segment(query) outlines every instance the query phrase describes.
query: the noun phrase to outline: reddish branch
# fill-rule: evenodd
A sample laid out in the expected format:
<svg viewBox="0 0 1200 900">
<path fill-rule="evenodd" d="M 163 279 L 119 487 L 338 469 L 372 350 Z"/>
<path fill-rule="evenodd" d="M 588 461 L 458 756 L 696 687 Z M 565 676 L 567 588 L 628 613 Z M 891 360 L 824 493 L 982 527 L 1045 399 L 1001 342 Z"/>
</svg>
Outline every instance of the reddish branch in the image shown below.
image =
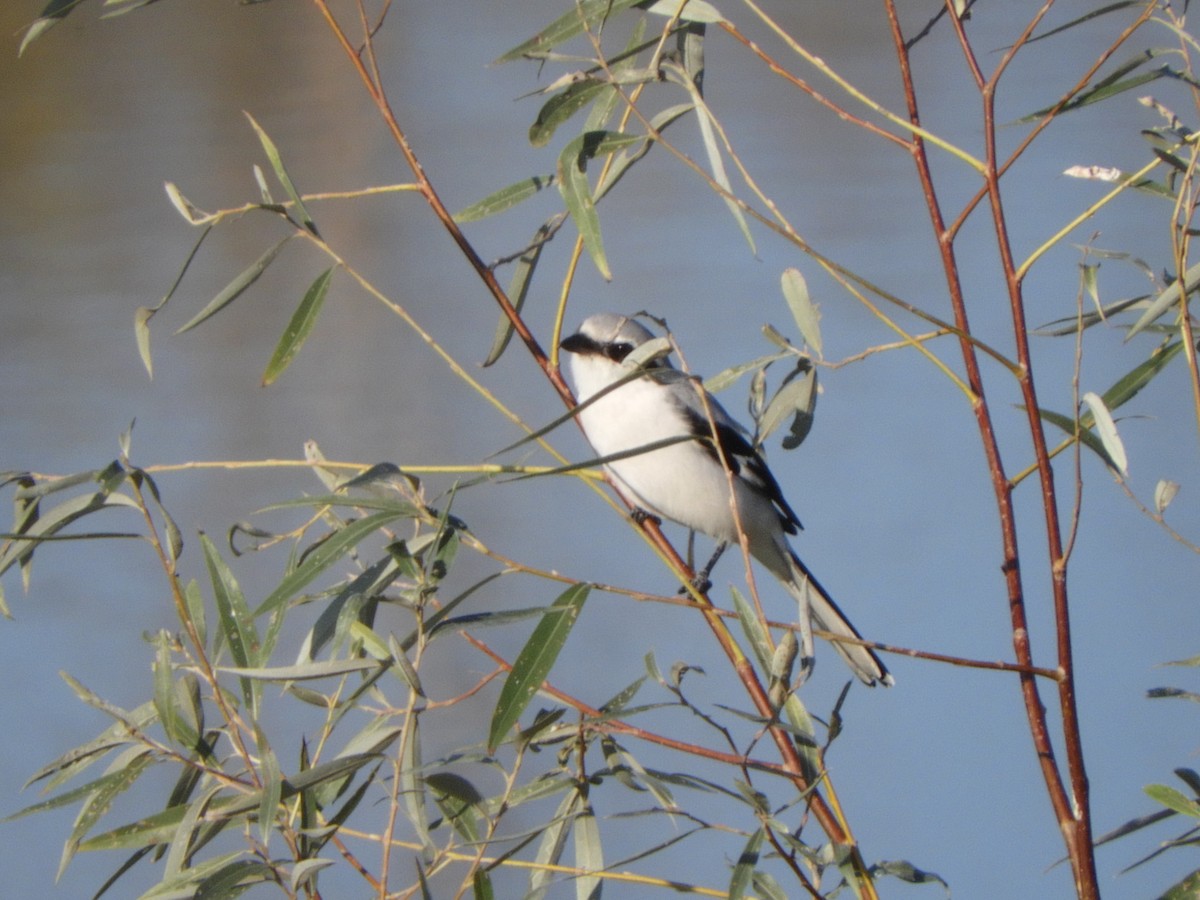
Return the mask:
<svg viewBox="0 0 1200 900">
<path fill-rule="evenodd" d="M 354 46 L 324 0 L 313 0 L 356 70 L 414 176 L 421 192 L 431 209 L 485 285 L 541 369 L 567 405 L 574 406 L 574 398 L 557 367 L 553 365 L 512 304 L 492 272 L 466 238 L 436 192 L 391 108 L 376 67 L 370 36 L 379 26 L 368 26 L 363 15 L 365 42 L 361 49 Z M 785 769 L 801 791 L 806 792 L 815 817 L 833 842 L 849 846 L 860 877 L 859 887 L 867 899 L 875 897 L 873 884 L 852 837 L 837 816 L 810 782 L 804 762 L 787 730 L 777 724 L 769 730 L 782 756 Z M 710 604 L 702 607 L 715 636 L 736 670 L 757 710 L 766 720 L 775 721 L 775 711 L 762 684 Z M 649 538 L 680 572 L 689 573 L 690 569 L 651 519 L 641 525 Z M 824 773 L 813 773 L 815 779 Z"/>
<path fill-rule="evenodd" d="M 949 8 L 951 22 L 981 97 L 986 158 L 983 187 L 949 228 L 944 221 L 922 139 L 915 135 L 912 152 L 938 243 L 960 340 L 969 385 L 976 396 L 974 410 L 997 503 L 1002 535 L 1005 576 L 1016 656 L 1021 666 L 1032 667 L 1011 486 L 1005 473 L 994 424 L 986 400 L 975 346 L 963 336 L 970 333 L 963 289 L 954 250 L 954 237 L 970 212 L 985 196 L 988 201 L 1009 299 L 1018 364 L 1017 374 L 1040 481 L 1054 608 L 1058 670 L 1057 687 L 1066 759 L 1066 780 L 1056 758 L 1036 680 L 1029 671 L 1020 673 L 1020 685 L 1035 748 L 1072 867 L 1078 897 L 1099 898 L 1091 829 L 1088 785 L 1078 720 L 1067 586 L 1068 555 L 1064 546 L 1052 465 L 1040 417 L 1025 315 L 1023 275 L 1014 261 L 1000 183 L 1001 175 L 1074 95 L 1081 91 L 1101 65 L 1152 13 L 1150 3 L 1003 164 L 998 159 L 996 145 L 995 96 L 999 80 L 1018 51 L 1027 43 L 1054 0 L 1046 0 L 988 78 L 982 73 L 961 21 Z M 919 114 L 908 54 L 892 0 L 885 0 L 912 123 L 919 124 Z"/>
</svg>

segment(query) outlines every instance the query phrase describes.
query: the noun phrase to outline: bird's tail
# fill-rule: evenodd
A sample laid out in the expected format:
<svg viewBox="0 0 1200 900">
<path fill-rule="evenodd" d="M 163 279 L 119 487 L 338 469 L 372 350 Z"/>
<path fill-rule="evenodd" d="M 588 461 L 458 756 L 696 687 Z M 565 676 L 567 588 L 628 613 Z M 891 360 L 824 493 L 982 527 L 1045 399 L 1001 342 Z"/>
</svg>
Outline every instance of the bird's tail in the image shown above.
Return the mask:
<svg viewBox="0 0 1200 900">
<path fill-rule="evenodd" d="M 801 605 L 803 611 L 806 606 L 816 627 L 838 637 L 852 638 L 861 640 L 861 636 L 805 565 L 794 553 L 789 552 L 792 569 L 792 579 L 785 585 Z M 880 684 L 891 686 L 895 681 L 882 661 L 872 649 L 862 644 L 847 641 L 833 640 L 832 644 L 858 678 L 869 686 Z"/>
</svg>

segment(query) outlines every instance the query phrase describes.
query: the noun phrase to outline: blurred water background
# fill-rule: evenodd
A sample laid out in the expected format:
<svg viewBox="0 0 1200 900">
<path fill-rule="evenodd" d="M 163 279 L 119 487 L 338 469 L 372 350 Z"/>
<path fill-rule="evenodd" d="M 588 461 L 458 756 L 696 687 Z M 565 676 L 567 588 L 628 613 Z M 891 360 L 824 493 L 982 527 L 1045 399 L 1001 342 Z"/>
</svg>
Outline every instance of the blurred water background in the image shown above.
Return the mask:
<svg viewBox="0 0 1200 900">
<path fill-rule="evenodd" d="M 252 216 L 211 236 L 171 306 L 154 323 L 155 378 L 149 380 L 134 349 L 133 310 L 158 301 L 176 277 L 197 235 L 166 201 L 165 180 L 206 210 L 254 200 L 253 164 L 265 162 L 244 110 L 272 135 L 302 191 L 336 191 L 406 181 L 409 173 L 314 7 L 280 0 L 258 5 L 163 3 L 110 22 L 77 13 L 16 58 L 19 35 L 40 4 L 3 4 L 0 72 L 0 468 L 63 474 L 102 466 L 116 456 L 118 436 L 136 418 L 132 454 L 139 463 L 297 458 L 310 438 L 332 459 L 403 464 L 472 463 L 516 439 L 518 431 L 459 383 L 398 318 L 342 279 L 302 356 L 274 387 L 258 387 L 271 348 L 321 261 L 294 245 L 248 297 L 194 333 L 170 334 L 282 232 Z M 971 413 L 951 384 L 908 351 L 825 372 L 814 432 L 796 453 L 772 450 L 772 465 L 807 527 L 797 546 L 869 637 L 986 660 L 1012 658 L 992 501 Z M 1070 878 L 1034 757 L 1016 687 L 1008 676 L 894 659 L 895 689 L 850 691 L 846 731 L 832 752 L 840 793 L 869 859 L 907 859 L 946 877 L 959 897 L 1068 897 Z M 1155 667 L 1197 653 L 1196 559 L 1136 511 L 1094 459 L 1084 458 L 1085 501 L 1072 573 L 1080 696 L 1097 832 L 1154 808 L 1140 789 L 1193 762 L 1197 743 L 1185 711 L 1143 695 L 1159 683 L 1186 683 L 1187 672 Z M 758 228 L 753 256 L 717 198 L 661 153 L 604 204 L 612 284 L 582 265 L 568 325 L 597 310 L 650 310 L 669 319 L 693 367 L 707 374 L 765 352 L 764 322 L 796 335 L 777 285 L 784 266 L 801 266 L 822 306 L 826 356 L 832 361 L 894 338 L 789 245 Z M 36 800 L 20 786 L 42 763 L 105 728 L 104 717 L 79 703 L 57 673 L 64 669 L 112 702 L 134 706 L 149 694 L 152 651 L 141 634 L 176 624 L 167 593 L 143 543 L 68 544 L 40 549 L 29 594 L 14 577 L 4 582 L 15 621 L 0 623 L 1 815 Z M 818 109 L 717 33 L 707 44 L 708 97 L 762 184 L 822 251 L 909 300 L 948 316 L 935 254 L 906 155 Z M 393 103 L 432 179 L 455 210 L 518 178 L 552 171 L 556 145 L 532 152 L 524 135 L 539 103 L 516 99 L 548 83 L 532 64 L 486 65 L 566 8 L 560 0 L 498 5 L 397 3 L 377 44 Z M 324 237 L 461 360 L 483 360 L 496 319 L 491 300 L 415 195 L 313 204 Z M 620 520 L 574 482 L 538 480 L 463 491 L 454 508 L 484 540 L 508 555 L 586 578 L 672 591 L 669 577 Z M 1067 165 L 1095 163 L 1133 169 L 1148 157 L 1137 131 L 1160 123 L 1133 95 L 1065 118 L 1038 153 L 1009 173 L 1016 250 L 1026 254 L 1100 193 L 1095 185 L 1060 178 Z M 677 612 L 595 598 L 555 675 L 562 686 L 598 704 L 640 674 L 644 653 L 708 667 L 694 691 L 733 704 L 699 619 L 681 625 Z M 1180 364 L 1124 412 L 1162 414 L 1124 421 L 1133 488 L 1144 498 L 1164 476 L 1184 483 L 1170 519 L 1184 534 L 1199 534 L 1195 432 Z M 899 84 L 877 3 L 766 4 L 818 54 L 881 101 L 902 110 Z M 219 535 L 266 504 L 319 487 L 302 469 L 238 474 L 191 471 L 161 478 L 168 505 L 187 532 L 186 568 L 198 577 L 196 531 Z M 116 856 L 82 855 L 55 887 L 54 873 L 73 810 L 1 826 L 2 897 L 87 896 L 117 864 Z M 1103 22 L 1073 38 L 1033 45 L 999 97 L 1004 122 L 1057 99 L 1046 90 L 1080 74 L 1116 26 Z M 961 59 L 944 29 L 918 49 L 926 126 L 974 148 L 980 135 Z M 1167 266 L 1163 202 L 1138 196 L 1122 202 L 1074 235 Z M 471 371 L 532 424 L 558 416 L 560 403 L 518 347 L 493 368 Z M 990 224 L 981 216 L 967 227 L 961 257 L 979 330 L 1004 327 L 1007 300 L 987 251 Z M 1118 878 L 1114 873 L 1153 846 L 1148 836 L 1100 851 L 1108 897 L 1147 897 L 1193 868 L 1182 853 Z M 1029 278 L 1032 323 L 1073 314 L 1078 290 L 1078 251 L 1064 243 Z M 486 259 L 517 250 L 556 202 L 553 197 L 467 230 Z M 1140 359 L 1115 330 L 1097 330 L 1085 348 L 1081 389 L 1101 391 Z M 1035 656 L 1052 666 L 1044 547 L 1026 541 Z M 1035 339 L 1047 407 L 1069 412 L 1071 354 L 1060 339 Z M 979 5 L 971 24 L 990 65 L 1032 4 Z M 545 343 L 567 244 L 559 237 L 527 310 Z M 1015 469 L 1027 459 L 1014 393 L 994 366 L 994 413 L 1016 436 L 1005 444 Z M 847 676 L 826 647 L 807 697 L 814 711 L 828 710 Z M 707 884 L 722 885 L 733 845 L 715 844 L 710 858 L 690 850 L 683 872 Z M 489 665 L 463 650 L 438 662 L 446 690 L 469 687 Z M 1135 269 L 1105 262 L 1100 283 L 1105 301 L 1147 290 Z M 546 586 L 503 582 L 488 603 L 549 603 Z M 949 199 L 972 194 L 974 179 L 946 156 L 934 155 Z M 481 702 L 478 721 L 441 738 L 449 746 L 483 737 L 488 709 Z M 1017 490 L 1021 515 L 1035 526 L 1041 509 L 1032 479 Z M 620 827 L 601 821 L 610 860 L 622 856 Z M 905 10 L 912 30 L 938 7 L 932 0 Z M 581 459 L 583 443 L 567 428 L 556 444 Z M 684 150 L 701 153 L 692 125 L 675 134 Z M 718 594 L 740 574 L 730 560 L 717 573 Z M 937 895 L 887 882 L 885 896 Z M 509 654 L 520 646 L 520 629 L 493 642 Z M 1068 509 L 1070 472 L 1063 457 L 1059 483 Z M 1010 147 L 1025 133 L 1014 125 L 1000 133 Z M 744 383 L 725 402 L 741 414 Z M 488 566 L 466 561 L 464 583 Z"/>
</svg>

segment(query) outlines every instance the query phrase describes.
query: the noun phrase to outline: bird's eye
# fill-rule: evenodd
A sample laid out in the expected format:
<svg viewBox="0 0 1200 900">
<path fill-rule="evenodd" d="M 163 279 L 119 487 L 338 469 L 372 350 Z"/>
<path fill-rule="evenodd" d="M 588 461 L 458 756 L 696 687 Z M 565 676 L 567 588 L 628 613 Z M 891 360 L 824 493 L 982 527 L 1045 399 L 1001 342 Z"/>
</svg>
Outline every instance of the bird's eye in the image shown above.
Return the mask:
<svg viewBox="0 0 1200 900">
<path fill-rule="evenodd" d="M 605 345 L 605 354 L 614 361 L 619 362 L 623 361 L 632 351 L 634 347 L 631 343 L 625 342 L 617 342 Z"/>
</svg>

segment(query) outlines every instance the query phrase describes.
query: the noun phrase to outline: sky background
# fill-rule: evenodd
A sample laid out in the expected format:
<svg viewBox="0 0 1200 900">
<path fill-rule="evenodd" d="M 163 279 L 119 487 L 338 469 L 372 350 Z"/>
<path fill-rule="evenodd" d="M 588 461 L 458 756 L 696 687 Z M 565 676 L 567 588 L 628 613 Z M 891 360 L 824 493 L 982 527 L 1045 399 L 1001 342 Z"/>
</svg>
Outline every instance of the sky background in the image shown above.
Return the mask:
<svg viewBox="0 0 1200 900">
<path fill-rule="evenodd" d="M 256 5 L 163 3 L 108 22 L 83 9 L 15 58 L 21 32 L 40 4 L 3 4 L 0 59 L 0 468 L 62 474 L 105 466 L 134 418 L 133 458 L 141 464 L 299 457 L 310 438 L 332 459 L 417 465 L 479 462 L 520 435 L 451 373 L 396 316 L 340 278 L 307 347 L 275 386 L 259 387 L 262 370 L 304 289 L 325 264 L 305 248 L 291 245 L 253 291 L 198 331 L 171 334 L 283 232 L 264 215 L 216 230 L 153 331 L 155 379 L 148 379 L 133 344 L 134 309 L 157 302 L 176 277 L 197 235 L 169 205 L 162 184 L 171 180 L 200 208 L 232 207 L 257 198 L 251 166 L 266 163 L 243 110 L 269 131 L 303 192 L 338 191 L 409 180 L 402 160 L 313 5 L 278 1 Z M 770 446 L 771 466 L 806 527 L 796 547 L 866 636 L 892 644 L 987 660 L 1013 657 L 993 500 L 971 410 L 951 383 L 910 350 L 824 370 L 814 430 L 797 452 Z M 850 689 L 845 728 L 828 761 L 867 860 L 903 859 L 945 877 L 958 897 L 1069 897 L 1070 877 L 1039 772 L 1014 677 L 891 656 L 894 689 Z M 1083 506 L 1071 572 L 1078 692 L 1097 834 L 1155 808 L 1141 789 L 1197 762 L 1193 709 L 1144 695 L 1159 684 L 1196 688 L 1193 671 L 1158 666 L 1197 654 L 1196 557 L 1137 510 L 1094 457 L 1083 457 Z M 797 336 L 778 286 L 784 267 L 800 267 L 821 307 L 825 358 L 836 363 L 895 337 L 791 245 L 756 226 L 753 255 L 717 196 L 657 148 L 601 206 L 612 283 L 583 260 L 568 312 L 568 328 L 592 312 L 649 310 L 668 319 L 693 369 L 706 375 L 770 351 L 762 325 Z M 904 151 L 862 133 L 771 76 L 730 38 L 714 32 L 706 43 L 707 97 L 759 183 L 819 251 L 908 301 L 948 318 L 950 309 L 911 163 Z M 100 732 L 108 723 L 74 697 L 57 673 L 66 671 L 112 702 L 132 707 L 150 695 L 153 649 L 141 635 L 177 626 L 161 577 L 144 544 L 87 542 L 40 549 L 28 594 L 14 572 L 3 579 L 14 621 L 0 623 L 1 815 L 39 799 L 20 785 L 43 763 Z M 528 97 L 564 70 L 527 63 L 487 65 L 567 8 L 557 0 L 495 6 L 453 1 L 395 6 L 377 44 L 391 101 L 431 179 L 453 210 L 521 178 L 550 172 L 568 131 L 533 150 L 525 137 L 540 102 Z M 498 314 L 491 299 L 415 194 L 313 204 L 324 237 L 531 425 L 559 416 L 561 403 L 519 347 L 481 371 Z M 484 541 L 511 557 L 587 579 L 670 593 L 672 579 L 623 520 L 572 479 L 543 479 L 463 490 L 454 509 Z M 1150 92 L 1193 121 L 1179 88 L 1160 82 L 1064 118 L 1005 179 L 1015 250 L 1023 257 L 1100 195 L 1100 186 L 1060 175 L 1072 164 L 1137 169 L 1149 156 L 1139 131 L 1162 123 L 1137 97 Z M 743 704 L 698 616 L 596 594 L 553 673 L 560 687 L 598 705 L 641 674 L 644 655 L 705 668 L 684 684 L 699 702 Z M 1167 517 L 1184 536 L 1200 536 L 1196 429 L 1184 367 L 1176 364 L 1121 412 L 1133 493 L 1148 503 L 1160 477 L 1183 485 Z M 1158 271 L 1170 266 L 1167 202 L 1133 194 L 1107 208 L 1048 254 L 1027 279 L 1028 317 L 1035 326 L 1075 312 L 1081 243 L 1133 253 Z M 765 5 L 815 53 L 890 109 L 904 108 L 880 5 L 856 2 Z M 319 487 L 299 469 L 245 473 L 189 472 L 160 479 L 169 508 L 185 530 L 184 572 L 200 576 L 197 531 L 219 536 L 266 505 Z M 80 856 L 55 888 L 54 873 L 74 812 L 63 811 L 0 826 L 4 896 L 87 896 L 119 863 L 117 856 Z M 997 114 L 1006 124 L 1053 102 L 1122 27 L 1116 17 L 1031 46 L 1003 83 Z M 943 25 L 915 51 L 925 127 L 981 154 L 978 103 L 953 39 Z M 974 328 L 1010 353 L 1007 303 L 983 214 L 965 227 L 959 248 Z M 1152 897 L 1196 866 L 1184 851 L 1119 877 L 1117 872 L 1181 829 L 1178 824 L 1103 847 L 1097 858 L 1106 897 Z M 1031 479 L 1016 490 L 1034 655 L 1041 666 L 1055 665 L 1040 501 Z M 1101 392 L 1145 357 L 1154 340 L 1097 327 L 1084 341 L 1079 389 Z M 517 251 L 558 202 L 552 191 L 512 212 L 466 229 L 486 260 Z M 1032 458 L 1014 384 L 996 364 L 984 369 L 1009 473 Z M 995 64 L 1034 4 L 980 4 L 968 24 L 985 68 Z M 1073 348 L 1068 340 L 1034 337 L 1035 367 L 1045 407 L 1070 412 Z M 573 232 L 568 227 L 547 250 L 525 314 L 545 346 Z M 707 838 L 663 864 L 674 874 L 719 888 L 741 843 Z M 489 665 L 459 643 L 429 661 L 447 695 L 472 685 Z M 815 713 L 827 713 L 848 676 L 826 646 L 803 697 Z M 1111 260 L 1100 267 L 1100 297 L 1108 303 L 1150 289 L 1138 268 Z M 484 697 L 431 741 L 447 748 L 483 739 L 490 709 Z M 974 175 L 948 155 L 932 154 L 948 211 L 976 190 Z M 550 585 L 504 580 L 480 603 L 521 606 L 550 603 Z M 239 561 L 236 573 L 252 599 L 273 585 L 284 559 Z M 620 819 L 601 819 L 608 860 L 633 851 Z M 713 598 L 724 604 L 743 575 L 731 556 L 716 572 Z M 1069 453 L 1056 462 L 1063 512 L 1069 515 L 1073 475 Z M 554 441 L 568 457 L 587 458 L 584 442 L 568 427 Z M 681 150 L 703 154 L 693 121 L 674 127 Z M 883 896 L 937 896 L 938 889 L 881 882 Z M 938 8 L 931 1 L 904 5 L 910 33 Z M 1161 27 L 1132 42 L 1116 59 L 1171 39 Z M 488 633 L 511 657 L 529 630 Z M 464 558 L 458 585 L 483 577 L 490 563 Z M 798 72 L 818 77 L 750 25 L 746 27 Z M 744 420 L 744 380 L 721 399 Z M 790 607 L 762 578 L 764 601 L 782 618 Z M 1079 4 L 1060 4 L 1047 28 L 1082 13 Z M 1017 145 L 1026 127 L 1004 125 L 1001 150 Z M 943 340 L 932 347 L 957 370 L 958 348 Z M 684 763 L 645 749 L 663 769 Z M 447 491 L 452 479 L 431 477 L 430 491 Z M 680 735 L 705 737 L 680 716 Z"/>
</svg>

